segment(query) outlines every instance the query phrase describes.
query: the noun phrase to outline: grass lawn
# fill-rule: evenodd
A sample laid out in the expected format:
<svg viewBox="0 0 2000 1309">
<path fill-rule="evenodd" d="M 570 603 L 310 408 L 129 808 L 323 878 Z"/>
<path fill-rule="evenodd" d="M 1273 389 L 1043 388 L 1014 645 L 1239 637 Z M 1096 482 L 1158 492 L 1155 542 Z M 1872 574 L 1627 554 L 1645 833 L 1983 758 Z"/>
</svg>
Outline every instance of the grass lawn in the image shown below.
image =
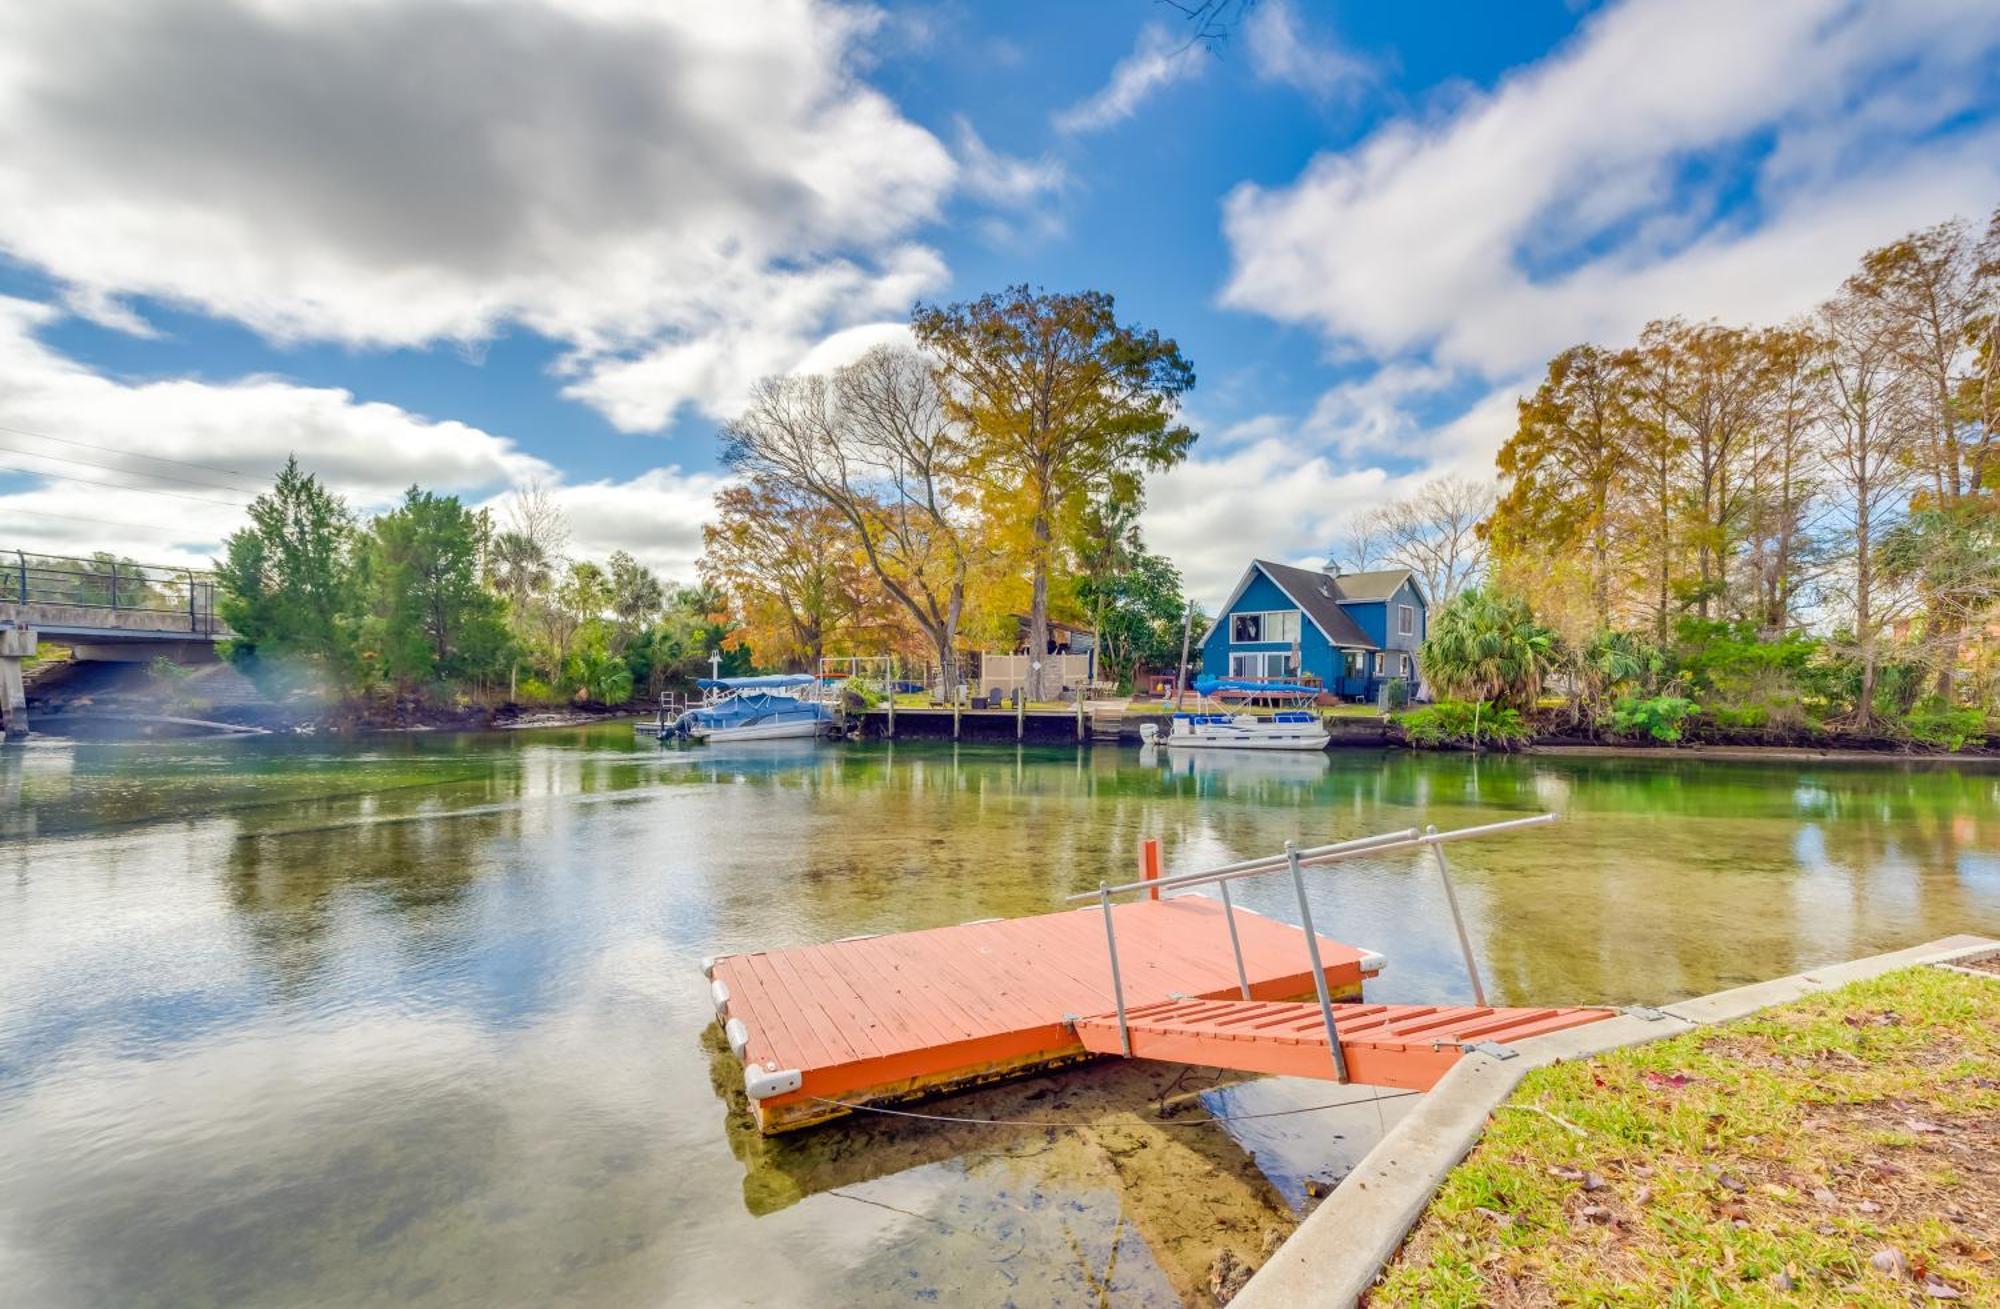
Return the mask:
<svg viewBox="0 0 2000 1309">
<path fill-rule="evenodd" d="M 1370 1306 L 1579 1305 L 2000 1305 L 2000 981 L 1920 967 L 1860 983 L 1740 1021 L 1580 1062 L 1531 1071 L 1467 1160 L 1452 1172 L 1367 1302 Z"/>
</svg>

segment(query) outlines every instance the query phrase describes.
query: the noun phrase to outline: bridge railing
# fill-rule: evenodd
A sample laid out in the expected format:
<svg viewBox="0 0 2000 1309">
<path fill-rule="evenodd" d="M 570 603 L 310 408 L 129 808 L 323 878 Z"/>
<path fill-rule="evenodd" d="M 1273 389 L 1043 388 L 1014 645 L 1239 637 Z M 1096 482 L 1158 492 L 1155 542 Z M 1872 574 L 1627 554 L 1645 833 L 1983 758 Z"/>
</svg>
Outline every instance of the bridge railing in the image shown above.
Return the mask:
<svg viewBox="0 0 2000 1309">
<path fill-rule="evenodd" d="M 208 572 L 173 566 L 145 565 L 106 554 L 83 558 L 14 550 L 0 557 L 0 602 L 44 604 L 109 610 L 185 614 L 191 634 L 212 635 L 217 631 L 214 576 Z"/>
</svg>

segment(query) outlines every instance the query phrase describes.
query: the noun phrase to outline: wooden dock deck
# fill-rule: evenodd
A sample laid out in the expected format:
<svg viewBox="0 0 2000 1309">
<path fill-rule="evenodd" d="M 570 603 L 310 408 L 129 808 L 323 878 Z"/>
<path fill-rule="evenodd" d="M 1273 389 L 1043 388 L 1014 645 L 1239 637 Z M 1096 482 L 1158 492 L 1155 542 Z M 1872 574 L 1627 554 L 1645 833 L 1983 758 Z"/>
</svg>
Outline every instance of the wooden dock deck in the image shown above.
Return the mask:
<svg viewBox="0 0 2000 1309">
<path fill-rule="evenodd" d="M 798 1128 L 850 1112 L 832 1101 L 883 1103 L 930 1095 L 1095 1056 L 1077 1032 L 1078 1021 L 1116 1009 L 1102 909 L 1092 908 L 724 957 L 707 965 L 717 1013 L 740 1060 L 760 1128 L 768 1134 Z M 1242 999 L 1223 908 L 1208 897 L 1191 895 L 1113 905 L 1121 979 L 1128 1010 L 1176 1000 Z M 1303 931 L 1238 907 L 1235 919 L 1252 1001 L 1294 1000 L 1315 991 Z M 1319 948 L 1329 990 L 1335 998 L 1358 999 L 1362 981 L 1382 967 L 1381 956 L 1320 937 Z"/>
</svg>

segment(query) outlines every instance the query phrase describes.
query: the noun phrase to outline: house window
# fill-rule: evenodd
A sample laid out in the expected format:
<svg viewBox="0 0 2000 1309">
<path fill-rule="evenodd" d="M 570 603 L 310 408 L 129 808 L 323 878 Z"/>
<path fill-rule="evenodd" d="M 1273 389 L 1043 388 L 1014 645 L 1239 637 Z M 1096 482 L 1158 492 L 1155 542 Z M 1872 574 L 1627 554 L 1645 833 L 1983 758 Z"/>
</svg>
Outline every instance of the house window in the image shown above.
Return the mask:
<svg viewBox="0 0 2000 1309">
<path fill-rule="evenodd" d="M 1398 668 L 1398 672 L 1400 676 L 1408 677 L 1411 672 L 1411 660 L 1409 655 L 1406 653 L 1399 656 Z"/>
<path fill-rule="evenodd" d="M 1231 623 L 1231 639 L 1233 643 L 1297 643 L 1300 633 L 1299 610 L 1252 612 L 1234 614 Z"/>
<path fill-rule="evenodd" d="M 1413 635 L 1415 631 L 1415 611 L 1413 606 L 1407 605 L 1399 605 L 1399 633 L 1406 636 Z"/>
<path fill-rule="evenodd" d="M 1345 652 L 1345 676 L 1352 678 L 1359 678 L 1366 676 L 1367 662 L 1367 653 L 1362 651 L 1350 650 Z"/>
<path fill-rule="evenodd" d="M 1231 678 L 1264 679 L 1288 678 L 1296 675 L 1297 668 L 1289 652 L 1240 652 L 1231 654 L 1230 665 Z"/>
</svg>

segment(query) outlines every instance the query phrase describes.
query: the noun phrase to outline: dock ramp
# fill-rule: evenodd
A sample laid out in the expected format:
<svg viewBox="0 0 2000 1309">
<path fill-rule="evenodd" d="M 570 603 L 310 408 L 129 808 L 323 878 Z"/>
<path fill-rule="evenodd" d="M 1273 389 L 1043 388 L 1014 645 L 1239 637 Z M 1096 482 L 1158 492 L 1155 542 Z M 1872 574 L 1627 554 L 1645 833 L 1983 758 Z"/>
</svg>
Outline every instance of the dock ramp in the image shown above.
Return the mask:
<svg viewBox="0 0 2000 1309">
<path fill-rule="evenodd" d="M 1333 1006 L 1344 1064 L 1334 1063 L 1320 1006 L 1314 1003 L 1266 1003 L 1239 1001 L 1176 1001 L 1130 1009 L 1126 1016 L 1130 1056 L 1277 1075 L 1349 1081 L 1363 1085 L 1418 1091 L 1427 1091 L 1469 1050 L 1505 1055 L 1510 1042 L 1613 1017 L 1616 1011 L 1602 1008 L 1505 1008 L 1341 1003 Z M 1078 1020 L 1074 1028 L 1084 1047 L 1096 1054 L 1127 1054 L 1115 1012 Z"/>
</svg>

